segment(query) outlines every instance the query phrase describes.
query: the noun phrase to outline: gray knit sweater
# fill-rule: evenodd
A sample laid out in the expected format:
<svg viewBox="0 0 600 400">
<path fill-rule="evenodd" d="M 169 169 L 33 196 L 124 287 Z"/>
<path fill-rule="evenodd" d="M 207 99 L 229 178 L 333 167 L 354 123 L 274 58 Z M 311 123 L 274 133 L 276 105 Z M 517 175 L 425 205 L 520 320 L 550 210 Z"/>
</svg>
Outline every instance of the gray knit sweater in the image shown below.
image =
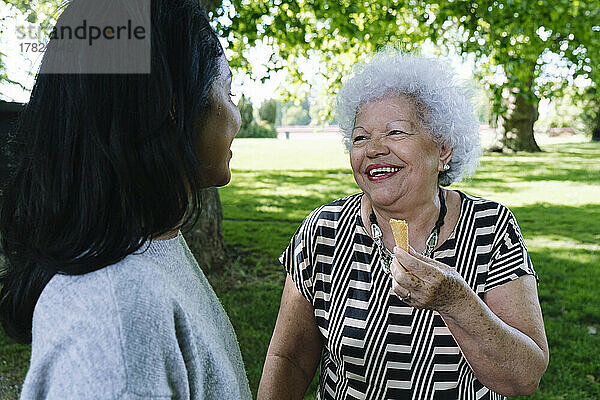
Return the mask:
<svg viewBox="0 0 600 400">
<path fill-rule="evenodd" d="M 152 242 L 146 252 L 141 253 L 145 247 L 115 264 L 81 276 L 58 275 L 52 278 L 41 294 L 34 312 L 31 363 L 20 399 L 194 399 L 245 400 L 251 397 L 237 340 L 229 320 L 216 296 L 188 248 L 180 232 L 176 238 Z"/>
</svg>

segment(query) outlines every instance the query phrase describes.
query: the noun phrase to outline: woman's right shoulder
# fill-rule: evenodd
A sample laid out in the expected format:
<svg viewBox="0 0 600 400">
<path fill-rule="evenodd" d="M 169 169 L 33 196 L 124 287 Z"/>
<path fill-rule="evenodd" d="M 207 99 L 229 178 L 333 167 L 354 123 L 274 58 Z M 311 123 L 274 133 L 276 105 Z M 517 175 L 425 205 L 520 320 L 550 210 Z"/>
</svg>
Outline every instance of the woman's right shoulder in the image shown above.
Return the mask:
<svg viewBox="0 0 600 400">
<path fill-rule="evenodd" d="M 34 320 L 39 320 L 40 316 L 52 315 L 60 319 L 66 318 L 78 320 L 87 320 L 99 318 L 97 310 L 101 308 L 112 310 L 114 316 L 124 317 L 120 311 L 123 304 L 133 301 L 140 306 L 147 305 L 152 308 L 159 308 L 165 293 L 162 286 L 165 281 L 161 275 L 160 269 L 155 267 L 153 261 L 147 258 L 136 255 L 130 255 L 116 263 L 82 275 L 74 275 L 56 274 L 48 283 L 42 292 L 36 304 L 34 312 Z"/>
<path fill-rule="evenodd" d="M 72 313 L 86 306 L 86 301 L 91 298 L 87 294 L 110 293 L 110 282 L 105 269 L 101 269 L 81 275 L 76 275 L 58 274 L 54 275 L 44 288 L 37 302 L 34 314 L 34 319 L 37 314 L 45 313 L 50 312 L 54 309 L 68 308 Z M 111 296 L 103 296 L 103 298 L 108 298 Z"/>
<path fill-rule="evenodd" d="M 57 357 L 57 348 L 66 348 L 70 346 L 78 346 L 90 337 L 95 337 L 99 342 L 110 337 L 110 342 L 114 343 L 119 340 L 120 319 L 118 314 L 107 271 L 101 269 L 96 271 L 81 275 L 71 275 L 57 274 L 47 284 L 39 297 L 34 309 L 32 324 L 32 344 L 36 358 L 32 360 L 32 365 L 39 364 L 39 360 Z"/>
</svg>

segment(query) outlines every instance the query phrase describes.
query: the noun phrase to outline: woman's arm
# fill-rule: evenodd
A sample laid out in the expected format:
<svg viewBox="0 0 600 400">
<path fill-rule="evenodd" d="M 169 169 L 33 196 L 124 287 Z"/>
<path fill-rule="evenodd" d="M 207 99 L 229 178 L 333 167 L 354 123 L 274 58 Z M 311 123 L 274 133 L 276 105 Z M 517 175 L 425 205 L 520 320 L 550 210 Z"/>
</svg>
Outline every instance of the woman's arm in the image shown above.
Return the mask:
<svg viewBox="0 0 600 400">
<path fill-rule="evenodd" d="M 527 395 L 536 391 L 540 380 L 548 365 L 549 355 L 540 306 L 537 297 L 536 281 L 533 276 L 527 275 L 490 290 L 485 295 L 485 302 L 473 293 L 472 298 L 464 302 L 451 314 L 441 315 L 481 383 L 493 390 L 506 396 Z"/>
<path fill-rule="evenodd" d="M 315 322 L 312 305 L 302 296 L 288 275 L 286 279 L 279 312 L 272 338 L 268 350 L 258 391 L 257 400 L 289 400 L 302 399 L 315 373 L 320 358 L 322 347 L 322 337 Z"/>
<path fill-rule="evenodd" d="M 404 297 L 411 291 L 409 304 L 419 308 L 433 309 L 439 312 L 462 351 L 478 379 L 487 387 L 496 392 L 506 396 L 524 395 L 533 393 L 537 388 L 541 377 L 545 371 L 548 364 L 549 354 L 542 316 L 537 296 L 536 282 L 534 276 L 524 276 L 490 290 L 485 296 L 485 301 L 481 300 L 456 271 L 446 265 L 414 253 L 410 255 L 402 250 L 396 250 L 393 272 L 394 276 L 393 288 L 398 295 Z"/>
</svg>

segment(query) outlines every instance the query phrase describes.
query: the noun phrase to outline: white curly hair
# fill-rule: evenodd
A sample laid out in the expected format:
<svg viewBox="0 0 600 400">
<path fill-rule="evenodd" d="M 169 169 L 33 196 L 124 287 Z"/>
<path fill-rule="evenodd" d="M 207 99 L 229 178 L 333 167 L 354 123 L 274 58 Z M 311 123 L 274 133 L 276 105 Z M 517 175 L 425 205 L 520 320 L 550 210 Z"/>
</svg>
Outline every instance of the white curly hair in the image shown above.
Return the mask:
<svg viewBox="0 0 600 400">
<path fill-rule="evenodd" d="M 453 70 L 439 59 L 430 58 L 403 53 L 395 47 L 389 46 L 377 52 L 369 62 L 355 64 L 351 77 L 342 87 L 337 97 L 337 116 L 346 148 L 350 150 L 352 143 L 352 134 L 356 116 L 363 104 L 390 95 L 406 95 L 415 100 L 418 119 L 437 144 L 444 144 L 453 148 L 453 155 L 448 170 L 440 173 L 437 182 L 444 187 L 465 177 L 472 175 L 479 163 L 481 152 L 479 133 L 479 123 L 469 99 L 472 91 L 466 83 L 458 81 Z"/>
</svg>

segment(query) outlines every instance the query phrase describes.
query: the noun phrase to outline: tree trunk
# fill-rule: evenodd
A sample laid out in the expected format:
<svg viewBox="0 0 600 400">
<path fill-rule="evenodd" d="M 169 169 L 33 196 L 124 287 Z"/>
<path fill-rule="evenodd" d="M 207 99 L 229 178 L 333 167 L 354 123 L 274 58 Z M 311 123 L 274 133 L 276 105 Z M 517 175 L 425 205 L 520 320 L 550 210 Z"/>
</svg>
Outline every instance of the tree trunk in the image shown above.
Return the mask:
<svg viewBox="0 0 600 400">
<path fill-rule="evenodd" d="M 197 223 L 191 231 L 185 234 L 186 240 L 198 263 L 204 271 L 217 272 L 222 270 L 227 260 L 227 256 L 224 239 L 222 233 L 222 209 L 218 192 L 216 188 L 209 188 L 202 191 L 202 210 Z"/>
<path fill-rule="evenodd" d="M 592 141 L 600 141 L 600 109 L 596 111 L 595 117 L 593 120 L 591 126 L 592 124 Z"/>
<path fill-rule="evenodd" d="M 503 148 L 513 151 L 539 152 L 541 150 L 535 140 L 533 126 L 538 117 L 538 104 L 529 100 L 532 96 L 526 96 L 517 89 L 509 90 L 505 88 L 503 95 L 508 109 L 506 113 L 500 116 L 498 122 L 501 141 Z"/>
<path fill-rule="evenodd" d="M 593 127 L 592 136 L 592 141 L 600 141 L 600 125 Z"/>
<path fill-rule="evenodd" d="M 202 7 L 207 14 L 211 11 L 213 11 L 214 4 L 214 0 L 198 0 L 199 5 Z"/>
</svg>

